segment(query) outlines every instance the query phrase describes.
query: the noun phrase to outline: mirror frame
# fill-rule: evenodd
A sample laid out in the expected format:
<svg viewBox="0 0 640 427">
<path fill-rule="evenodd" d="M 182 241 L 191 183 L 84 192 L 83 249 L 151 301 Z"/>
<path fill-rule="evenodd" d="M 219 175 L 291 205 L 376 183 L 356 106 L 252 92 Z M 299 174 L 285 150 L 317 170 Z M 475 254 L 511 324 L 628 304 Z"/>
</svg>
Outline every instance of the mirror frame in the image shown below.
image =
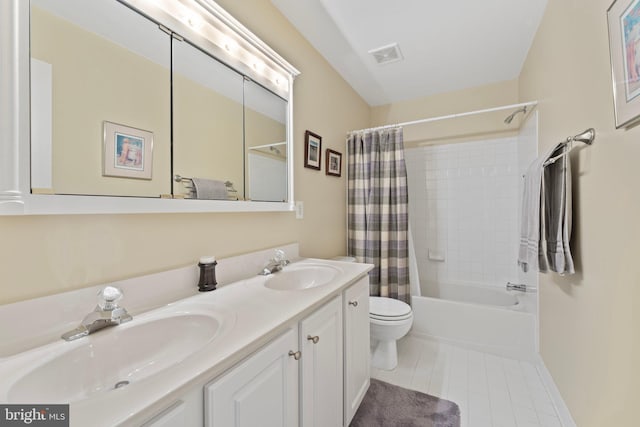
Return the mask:
<svg viewBox="0 0 640 427">
<path fill-rule="evenodd" d="M 184 8 L 186 3 L 195 10 L 199 10 L 199 17 L 217 32 L 231 38 L 242 52 L 233 54 L 178 19 L 176 14 L 159 8 L 145 0 L 117 0 L 141 13 L 167 30 L 190 40 L 233 68 L 287 100 L 287 187 L 288 200 L 284 202 L 229 201 L 100 196 L 31 194 L 30 141 L 30 1 L 18 0 L 5 0 L 0 3 L 0 57 L 0 172 L 0 215 L 87 214 L 176 213 L 215 212 L 270 212 L 295 210 L 293 172 L 293 81 L 301 73 L 219 6 L 211 0 L 174 0 L 174 4 Z M 263 67 L 256 67 L 256 60 Z"/>
</svg>

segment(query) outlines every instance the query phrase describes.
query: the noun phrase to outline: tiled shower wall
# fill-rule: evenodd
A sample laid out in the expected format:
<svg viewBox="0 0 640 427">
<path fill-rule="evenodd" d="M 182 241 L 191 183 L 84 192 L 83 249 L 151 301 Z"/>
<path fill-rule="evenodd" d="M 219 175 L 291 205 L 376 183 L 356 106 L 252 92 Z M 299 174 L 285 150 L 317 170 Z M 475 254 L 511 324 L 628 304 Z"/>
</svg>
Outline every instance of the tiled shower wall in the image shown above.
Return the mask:
<svg viewBox="0 0 640 427">
<path fill-rule="evenodd" d="M 423 294 L 431 295 L 438 284 L 456 283 L 504 287 L 507 281 L 518 282 L 517 254 L 519 237 L 519 216 L 521 174 L 518 155 L 518 136 L 504 138 L 406 149 L 409 192 L 409 214 L 421 285 Z"/>
</svg>

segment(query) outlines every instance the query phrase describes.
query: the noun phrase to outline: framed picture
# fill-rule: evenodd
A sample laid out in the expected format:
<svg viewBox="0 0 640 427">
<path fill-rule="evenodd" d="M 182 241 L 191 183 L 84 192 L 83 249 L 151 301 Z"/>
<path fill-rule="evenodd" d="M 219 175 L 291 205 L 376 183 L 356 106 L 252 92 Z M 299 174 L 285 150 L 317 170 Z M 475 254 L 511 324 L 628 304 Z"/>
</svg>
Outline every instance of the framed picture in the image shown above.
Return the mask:
<svg viewBox="0 0 640 427">
<path fill-rule="evenodd" d="M 326 153 L 326 175 L 341 177 L 341 166 L 342 154 L 336 151 L 327 148 Z"/>
<path fill-rule="evenodd" d="M 152 180 L 153 133 L 152 132 L 106 121 L 103 122 L 104 134 L 104 145 L 103 176 L 119 177 Z"/>
<path fill-rule="evenodd" d="M 307 130 L 305 133 L 305 161 L 304 166 L 308 168 L 319 170 L 321 169 L 321 142 L 322 138 L 318 135 L 314 133 Z"/>
<path fill-rule="evenodd" d="M 640 0 L 615 0 L 608 10 L 607 15 L 609 31 L 609 41 L 613 86 L 616 129 L 633 123 L 640 115 Z"/>
</svg>

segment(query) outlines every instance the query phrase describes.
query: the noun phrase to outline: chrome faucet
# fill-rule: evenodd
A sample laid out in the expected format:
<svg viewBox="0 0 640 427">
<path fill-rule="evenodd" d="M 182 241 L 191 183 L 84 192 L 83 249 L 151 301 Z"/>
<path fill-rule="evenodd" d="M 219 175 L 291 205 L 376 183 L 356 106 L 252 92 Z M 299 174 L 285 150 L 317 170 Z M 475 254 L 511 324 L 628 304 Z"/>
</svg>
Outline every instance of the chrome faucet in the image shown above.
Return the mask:
<svg viewBox="0 0 640 427">
<path fill-rule="evenodd" d="M 67 341 L 72 341 L 107 327 L 121 324 L 132 320 L 132 316 L 128 314 L 125 308 L 119 306 L 116 302 L 122 298 L 123 294 L 119 288 L 111 286 L 107 286 L 98 293 L 100 300 L 95 309 L 84 318 L 78 327 L 65 333 L 61 337 Z"/>
<path fill-rule="evenodd" d="M 516 284 L 509 282 L 507 282 L 506 289 L 509 290 L 513 290 L 523 292 L 527 292 L 527 286 L 524 284 Z"/>
<path fill-rule="evenodd" d="M 266 266 L 257 274 L 262 275 L 269 275 L 282 270 L 286 266 L 291 262 L 286 258 L 286 254 L 282 250 L 278 249 L 275 251 L 274 258 L 270 259 Z"/>
</svg>

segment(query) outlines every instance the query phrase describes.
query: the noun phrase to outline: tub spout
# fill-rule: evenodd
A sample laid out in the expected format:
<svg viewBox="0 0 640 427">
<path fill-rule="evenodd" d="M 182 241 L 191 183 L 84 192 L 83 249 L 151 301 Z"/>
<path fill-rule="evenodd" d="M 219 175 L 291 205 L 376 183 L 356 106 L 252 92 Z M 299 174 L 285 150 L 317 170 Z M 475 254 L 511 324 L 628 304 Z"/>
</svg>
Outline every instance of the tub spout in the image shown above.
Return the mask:
<svg viewBox="0 0 640 427">
<path fill-rule="evenodd" d="M 506 289 L 509 290 L 513 290 L 523 292 L 527 292 L 527 286 L 524 284 L 516 284 L 509 282 L 507 282 Z"/>
</svg>

